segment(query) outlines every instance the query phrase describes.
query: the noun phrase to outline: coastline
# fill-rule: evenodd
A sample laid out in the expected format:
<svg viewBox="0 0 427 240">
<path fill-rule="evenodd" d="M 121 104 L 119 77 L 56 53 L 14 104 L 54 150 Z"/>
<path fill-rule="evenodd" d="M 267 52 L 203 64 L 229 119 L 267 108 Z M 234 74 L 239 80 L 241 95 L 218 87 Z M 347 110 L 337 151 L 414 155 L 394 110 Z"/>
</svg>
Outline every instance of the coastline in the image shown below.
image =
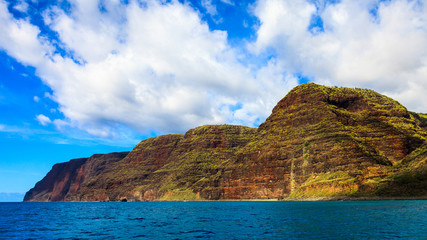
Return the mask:
<svg viewBox="0 0 427 240">
<path fill-rule="evenodd" d="M 273 199 L 229 199 L 207 200 L 203 199 L 197 200 L 164 200 L 142 201 L 135 201 L 129 200 L 125 202 L 222 202 L 220 201 L 227 202 L 281 202 L 279 201 L 288 202 L 294 202 L 327 201 L 387 201 L 398 200 L 396 201 L 403 200 L 427 200 L 427 196 L 411 197 L 349 197 L 342 196 L 338 197 L 324 197 L 302 198 L 295 198 Z M 54 201 L 57 202 L 94 202 L 92 203 L 99 202 L 124 202 L 122 201 Z M 24 202 L 52 202 L 50 201 L 21 201 Z"/>
</svg>

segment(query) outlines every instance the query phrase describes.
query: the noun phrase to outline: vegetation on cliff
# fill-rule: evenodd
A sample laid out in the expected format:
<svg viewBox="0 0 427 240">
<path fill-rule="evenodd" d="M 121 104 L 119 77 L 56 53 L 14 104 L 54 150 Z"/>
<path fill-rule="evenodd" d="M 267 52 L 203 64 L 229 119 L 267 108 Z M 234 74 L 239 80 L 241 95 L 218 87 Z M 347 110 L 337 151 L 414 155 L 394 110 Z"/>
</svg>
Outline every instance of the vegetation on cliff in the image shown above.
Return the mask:
<svg viewBox="0 0 427 240">
<path fill-rule="evenodd" d="M 288 93 L 276 106 L 269 117 L 257 128 L 229 125 L 202 126 L 188 131 L 185 135 L 178 134 L 155 137 L 142 141 L 128 154 L 123 154 L 111 161 L 100 161 L 100 156 L 82 160 L 76 165 L 74 160 L 62 164 L 61 172 L 56 167 L 26 195 L 25 201 L 118 201 L 123 200 L 142 201 L 147 200 L 260 199 L 362 197 L 427 197 L 427 115 L 410 112 L 395 100 L 370 90 L 332 87 L 327 87 L 310 83 L 298 86 Z M 87 170 L 98 168 L 96 172 Z"/>
</svg>

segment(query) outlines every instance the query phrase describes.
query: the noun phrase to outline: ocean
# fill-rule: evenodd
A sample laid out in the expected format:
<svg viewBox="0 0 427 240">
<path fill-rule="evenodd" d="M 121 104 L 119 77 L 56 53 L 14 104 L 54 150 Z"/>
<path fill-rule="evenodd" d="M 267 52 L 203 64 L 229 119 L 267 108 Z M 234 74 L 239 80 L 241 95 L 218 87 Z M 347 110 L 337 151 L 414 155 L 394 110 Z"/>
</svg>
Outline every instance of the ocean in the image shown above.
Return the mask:
<svg viewBox="0 0 427 240">
<path fill-rule="evenodd" d="M 222 201 L 188 202 L 97 202 L 81 203 L 77 202 L 57 203 L 0 203 L 0 239 L 329 239 L 427 239 L 427 201 L 421 200 L 411 201 L 326 201 L 304 202 L 272 201 Z"/>
</svg>

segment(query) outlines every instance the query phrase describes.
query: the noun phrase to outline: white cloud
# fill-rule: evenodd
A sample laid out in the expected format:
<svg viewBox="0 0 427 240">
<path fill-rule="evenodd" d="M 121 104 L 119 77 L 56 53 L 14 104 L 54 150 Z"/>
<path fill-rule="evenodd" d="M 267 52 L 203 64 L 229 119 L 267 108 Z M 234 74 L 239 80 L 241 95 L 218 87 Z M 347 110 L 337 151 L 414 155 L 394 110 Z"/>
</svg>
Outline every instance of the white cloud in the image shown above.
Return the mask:
<svg viewBox="0 0 427 240">
<path fill-rule="evenodd" d="M 50 118 L 42 114 L 40 114 L 36 116 L 36 120 L 42 125 L 45 126 L 53 122 L 49 119 Z"/>
<path fill-rule="evenodd" d="M 39 28 L 32 25 L 26 20 L 15 20 L 8 11 L 7 5 L 4 1 L 0 1 L 0 25 L 2 26 L 0 29 L 0 49 L 6 51 L 10 55 L 16 58 L 22 63 L 26 65 L 39 65 L 43 60 L 43 55 L 51 55 L 52 48 L 45 44 L 45 40 L 37 36 L 40 32 Z"/>
<path fill-rule="evenodd" d="M 210 15 L 211 19 L 217 24 L 221 23 L 223 20 L 224 19 L 220 16 L 219 16 L 216 4 L 213 3 L 212 0 L 202 0 L 201 3 L 202 7 L 206 9 L 207 15 Z M 230 4 L 228 3 L 227 3 L 225 4 Z"/>
<path fill-rule="evenodd" d="M 220 0 L 221 2 L 226 4 L 234 6 L 235 5 L 234 1 L 230 0 Z"/>
<path fill-rule="evenodd" d="M 358 1 L 344 0 L 334 4 L 320 4 L 319 13 L 311 2 L 299 1 L 290 1 L 266 0 L 257 2 L 255 13 L 261 21 L 256 42 L 252 44 L 252 52 L 261 53 L 266 50 L 274 50 L 277 54 L 277 63 L 290 73 L 301 73 L 320 83 L 349 86 L 370 88 L 396 98 L 410 109 L 417 111 L 427 111 L 427 101 L 419 101 L 425 98 L 427 73 L 427 2 L 399 0 L 381 2 L 377 1 Z M 313 34 L 309 31 L 310 19 L 316 12 L 322 18 L 324 31 Z M 378 9 L 376 15 L 370 11 L 376 7 Z"/>
<path fill-rule="evenodd" d="M 41 99 L 37 96 L 34 96 L 33 99 L 35 102 L 39 102 L 40 100 Z"/>
<path fill-rule="evenodd" d="M 3 124 L 0 124 L 0 132 L 13 133 L 19 133 L 23 132 L 22 128 L 21 128 L 14 126 L 7 125 Z"/>
<path fill-rule="evenodd" d="M 202 0 L 201 3 L 201 4 L 211 16 L 214 16 L 218 14 L 216 7 L 213 3 L 212 5 L 212 0 Z"/>
<path fill-rule="evenodd" d="M 1 20 L 8 28 L 1 30 L 9 40 L 0 42 L 0 46 L 19 61 L 36 67 L 36 74 L 53 90 L 49 97 L 60 105 L 59 110 L 64 114 L 65 118 L 52 120 L 42 114 L 37 117 L 41 124 L 53 123 L 59 130 L 65 131 L 69 128 L 80 128 L 93 135 L 104 137 L 122 137 L 121 133 L 127 127 L 143 133 L 158 132 L 162 133 L 181 132 L 203 124 L 234 123 L 256 124 L 256 119 L 262 119 L 268 116 L 272 107 L 288 91 L 287 78 L 278 78 L 276 85 L 259 82 L 260 78 L 240 63 L 235 50 L 227 43 L 227 33 L 222 31 L 211 31 L 206 23 L 202 22 L 198 13 L 189 6 L 174 1 L 163 5 L 156 1 L 147 1 L 144 6 L 132 1 L 127 5 L 114 1 L 103 1 L 105 11 L 99 11 L 98 1 L 71 1 L 70 14 L 56 7 L 48 9 L 43 15 L 46 23 L 57 34 L 62 46 L 73 56 L 61 56 L 52 52 L 54 40 L 38 38 L 39 29 L 25 20 L 17 21 L 10 16 L 4 2 L 0 1 Z M 20 37 L 10 35 L 13 29 L 21 29 L 29 44 L 19 48 L 14 46 L 15 39 L 23 41 Z M 228 109 L 239 101 L 241 106 L 237 113 Z"/>
<path fill-rule="evenodd" d="M 59 119 L 56 119 L 52 121 L 54 125 L 55 125 L 57 129 L 62 130 L 66 129 L 65 128 L 70 126 L 70 123 L 67 122 L 63 120 Z"/>
<path fill-rule="evenodd" d="M 46 134 L 47 132 L 43 130 L 38 130 L 30 129 L 25 127 L 17 126 L 10 125 L 0 124 L 0 132 L 10 133 L 12 134 L 16 134 L 20 135 L 25 138 L 29 135 L 38 134 Z"/>
<path fill-rule="evenodd" d="M 22 0 L 17 2 L 19 3 L 15 5 L 14 8 L 15 9 L 21 12 L 27 12 L 29 6 L 28 3 Z"/>
<path fill-rule="evenodd" d="M 141 133 L 165 133 L 182 132 L 190 128 L 204 124 L 227 123 L 243 124 L 253 126 L 262 121 L 270 114 L 273 107 L 291 88 L 299 83 L 294 74 L 302 74 L 318 82 L 329 84 L 372 88 L 395 98 L 413 110 L 427 112 L 427 102 L 421 100 L 427 91 L 426 81 L 427 71 L 427 41 L 426 8 L 415 1 L 396 0 L 379 3 L 376 17 L 369 13 L 377 1 L 344 1 L 334 4 L 323 3 L 319 9 L 309 2 L 269 0 L 260 1 L 255 4 L 254 13 L 260 20 L 256 41 L 249 45 L 251 52 L 263 57 L 256 59 L 241 46 L 237 50 L 228 45 L 226 32 L 210 30 L 197 12 L 188 5 L 173 1 L 169 3 L 132 1 L 127 6 L 119 1 L 102 1 L 104 10 L 100 11 L 98 1 L 77 0 L 71 1 L 71 9 L 67 13 L 55 7 L 49 9 L 42 15 L 49 28 L 57 33 L 59 44 L 68 53 L 61 56 L 55 52 L 56 40 L 40 37 L 40 29 L 25 19 L 15 20 L 8 11 L 6 2 L 0 1 L 0 48 L 23 64 L 34 66 L 37 74 L 52 91 L 44 96 L 58 103 L 62 118 L 37 115 L 41 124 L 52 124 L 62 131 L 78 128 L 96 136 L 133 140 L 131 128 Z M 309 26 L 312 15 L 318 13 L 324 22 L 324 32 L 310 33 Z M 268 62 L 261 62 L 269 54 L 273 56 Z"/>
</svg>

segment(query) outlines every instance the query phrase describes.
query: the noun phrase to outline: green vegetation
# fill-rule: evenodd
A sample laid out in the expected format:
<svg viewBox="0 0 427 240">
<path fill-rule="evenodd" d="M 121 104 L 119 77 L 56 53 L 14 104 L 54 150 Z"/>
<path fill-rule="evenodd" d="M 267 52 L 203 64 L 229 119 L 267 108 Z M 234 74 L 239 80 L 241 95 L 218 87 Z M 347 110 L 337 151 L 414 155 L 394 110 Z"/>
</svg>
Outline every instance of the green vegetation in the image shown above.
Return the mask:
<svg viewBox="0 0 427 240">
<path fill-rule="evenodd" d="M 159 200 L 181 201 L 186 200 L 202 200 L 204 199 L 200 198 L 200 195 L 193 192 L 192 190 L 188 189 L 175 189 L 175 190 L 168 192 L 166 192 Z"/>
<path fill-rule="evenodd" d="M 347 172 L 342 171 L 333 172 L 321 173 L 315 176 L 310 177 L 293 192 L 291 194 L 288 198 L 304 198 L 325 197 L 346 196 L 350 196 L 355 193 L 356 193 L 358 189 L 355 178 L 350 176 Z"/>
<path fill-rule="evenodd" d="M 106 164 L 101 161 L 89 160 L 86 165 L 92 164 L 91 168 L 100 170 L 86 176 L 79 184 L 78 192 L 67 194 L 68 199 L 77 200 L 101 200 L 118 201 L 124 198 L 131 200 L 180 200 L 273 198 L 280 199 L 287 198 L 350 197 L 399 196 L 427 196 L 427 142 L 427 115 L 410 112 L 397 101 L 367 89 L 328 87 L 310 83 L 301 85 L 290 91 L 276 106 L 269 117 L 257 128 L 229 125 L 207 125 L 188 130 L 185 135 L 177 134 L 161 136 L 144 140 L 140 143 L 123 159 Z"/>
</svg>

